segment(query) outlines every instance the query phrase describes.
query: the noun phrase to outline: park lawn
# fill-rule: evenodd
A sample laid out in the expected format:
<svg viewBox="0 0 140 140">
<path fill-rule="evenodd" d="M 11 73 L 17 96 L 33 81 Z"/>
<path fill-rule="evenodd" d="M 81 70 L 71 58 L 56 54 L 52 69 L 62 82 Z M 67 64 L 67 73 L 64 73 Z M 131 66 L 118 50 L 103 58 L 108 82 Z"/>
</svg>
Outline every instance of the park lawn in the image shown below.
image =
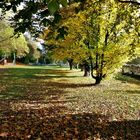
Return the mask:
<svg viewBox="0 0 140 140">
<path fill-rule="evenodd" d="M 67 68 L 62 68 L 55 66 L 25 66 L 3 67 L 1 65 L 0 72 L 0 138 L 5 139 L 14 139 L 57 140 L 75 139 L 83 140 L 87 139 L 90 140 L 95 139 L 108 140 L 112 139 L 121 140 L 139 140 L 140 132 L 140 80 L 139 80 L 118 74 L 115 79 L 103 81 L 100 85 L 94 87 L 94 79 L 87 77 L 83 77 L 83 72 L 76 70 L 71 71 Z"/>
</svg>

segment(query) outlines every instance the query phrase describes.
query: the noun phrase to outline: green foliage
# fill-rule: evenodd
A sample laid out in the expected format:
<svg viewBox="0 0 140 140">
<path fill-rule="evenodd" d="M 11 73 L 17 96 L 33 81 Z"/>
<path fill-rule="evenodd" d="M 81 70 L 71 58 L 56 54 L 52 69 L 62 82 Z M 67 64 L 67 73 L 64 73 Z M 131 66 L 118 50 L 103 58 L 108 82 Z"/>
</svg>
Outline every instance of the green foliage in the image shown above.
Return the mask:
<svg viewBox="0 0 140 140">
<path fill-rule="evenodd" d="M 129 64 L 140 65 L 140 57 L 135 57 L 137 58 L 134 58 L 131 60 L 126 63 Z"/>
<path fill-rule="evenodd" d="M 3 55 L 8 56 L 12 54 L 10 53 L 16 52 L 17 56 L 18 57 L 22 57 L 26 55 L 28 53 L 29 49 L 27 46 L 26 40 L 25 39 L 23 35 L 22 34 L 19 36 L 14 36 L 14 32 L 13 28 L 9 27 L 6 22 L 2 21 L 0 23 L 0 49 Z"/>
<path fill-rule="evenodd" d="M 36 42 L 34 41 L 29 41 L 27 45 L 28 45 L 29 49 L 29 53 L 26 55 L 25 59 L 25 63 L 28 64 L 30 62 L 34 63 L 40 58 L 41 54 L 40 50 L 39 50 Z"/>
<path fill-rule="evenodd" d="M 47 17 L 50 15 L 54 15 L 59 9 L 63 9 L 60 7 L 66 7 L 68 3 L 68 5 L 70 5 L 76 2 L 77 3 L 81 3 L 80 6 L 75 8 L 76 11 L 84 10 L 85 5 L 87 6 L 91 4 L 89 3 L 98 3 L 98 1 L 94 0 L 89 1 L 87 0 L 68 0 L 70 1 L 64 0 L 46 0 L 32 1 L 14 0 L 1 0 L 0 4 L 0 8 L 1 8 L 3 13 L 5 13 L 7 11 L 12 10 L 15 14 L 12 18 L 13 23 L 15 27 L 15 31 L 18 32 L 25 32 L 26 30 L 27 29 L 31 31 L 36 35 L 37 33 L 35 32 L 42 30 L 37 28 L 36 28 L 35 24 L 38 23 L 38 25 L 40 25 L 44 24 L 45 19 L 46 20 L 45 17 Z M 137 1 L 127 1 L 116 0 L 116 2 L 120 3 L 131 3 L 135 5 L 139 5 L 139 2 Z M 50 25 L 54 25 L 57 20 L 57 18 L 58 17 L 54 16 L 54 22 L 52 22 L 49 18 L 47 21 L 49 24 Z M 104 3 L 106 2 L 102 1 L 100 2 Z M 35 13 L 38 16 L 34 16 Z M 20 9 L 19 7 L 20 4 Z"/>
<path fill-rule="evenodd" d="M 82 35 L 78 26 L 83 19 L 82 19 L 83 17 L 78 16 L 74 18 L 75 12 L 74 8 L 80 5 L 78 4 L 74 4 L 76 3 L 72 4 L 68 7 L 64 9 L 64 7 L 60 12 L 60 14 L 62 18 L 60 22 L 57 24 L 56 24 L 55 28 L 50 27 L 49 29 L 45 30 L 44 31 L 43 38 L 47 39 L 46 40 L 46 44 L 51 48 L 51 46 L 55 46 L 51 49 L 52 51 L 52 56 L 54 60 L 67 60 L 72 59 L 74 63 L 79 63 L 86 59 L 88 52 L 88 50 L 84 43 L 81 41 L 80 42 L 80 38 L 82 40 Z M 69 13 L 66 12 L 69 11 Z M 77 25 L 74 25 L 75 24 Z M 57 27 L 59 28 L 56 28 Z"/>
<path fill-rule="evenodd" d="M 36 32 L 41 30 L 36 27 L 36 22 L 40 27 L 45 21 L 47 16 L 53 15 L 60 9 L 60 5 L 64 7 L 67 6 L 67 0 L 49 0 L 31 1 L 25 1 L 21 0 L 15 1 L 17 0 L 12 0 L 6 1 L 4 0 L 0 2 L 0 8 L 1 8 L 3 13 L 5 13 L 7 11 L 11 10 L 16 14 L 11 18 L 12 20 L 10 21 L 13 21 L 11 25 L 15 27 L 15 32 L 20 32 L 24 33 L 26 30 L 27 29 L 31 31 L 36 35 L 38 33 Z M 46 20 L 50 22 L 47 23 L 51 24 L 54 24 L 50 19 Z M 58 18 L 53 19 L 56 21 L 57 19 Z M 36 16 L 33 15 L 36 14 Z M 20 4 L 20 9 L 19 7 Z M 44 16 L 45 14 L 45 18 Z"/>
<path fill-rule="evenodd" d="M 54 14 L 59 7 L 59 2 L 58 4 L 57 0 L 50 0 L 48 3 L 48 8 L 51 14 Z"/>
</svg>

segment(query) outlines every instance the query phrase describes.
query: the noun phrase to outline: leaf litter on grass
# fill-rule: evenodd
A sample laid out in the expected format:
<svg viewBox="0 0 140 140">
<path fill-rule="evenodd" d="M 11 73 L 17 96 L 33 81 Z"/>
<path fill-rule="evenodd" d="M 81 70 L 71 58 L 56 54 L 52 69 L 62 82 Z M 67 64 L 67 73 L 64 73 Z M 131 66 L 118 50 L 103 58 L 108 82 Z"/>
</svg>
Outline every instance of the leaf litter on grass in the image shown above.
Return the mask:
<svg viewBox="0 0 140 140">
<path fill-rule="evenodd" d="M 54 140 L 77 139 L 82 140 L 89 139 L 93 140 L 102 139 L 100 140 L 118 139 L 122 140 L 129 139 L 139 140 L 140 130 L 140 122 L 139 118 L 140 106 L 140 95 L 139 93 L 140 89 L 139 84 L 127 83 L 123 83 L 120 81 L 113 80 L 111 81 L 104 81 L 101 85 L 97 86 L 93 86 L 93 79 L 89 78 L 82 77 L 82 73 L 78 71 L 73 71 L 71 72 L 67 70 L 56 69 L 56 71 L 49 69 L 49 73 L 47 73 L 47 68 L 39 71 L 42 67 L 37 69 L 24 67 L 24 69 L 8 69 L 8 74 L 4 76 L 1 75 L 0 87 L 5 83 L 7 84 L 0 94 L 5 96 L 0 96 L 0 111 L 1 109 L 0 118 L 0 137 L 3 139 L 29 139 Z M 53 73 L 55 73 L 55 76 L 50 77 Z M 14 77 L 18 77 L 15 81 Z M 37 71 L 40 74 L 36 75 Z M 16 94 L 11 94 L 11 91 Z M 26 76 L 27 74 L 32 76 Z M 59 78 L 57 75 L 58 72 Z"/>
</svg>

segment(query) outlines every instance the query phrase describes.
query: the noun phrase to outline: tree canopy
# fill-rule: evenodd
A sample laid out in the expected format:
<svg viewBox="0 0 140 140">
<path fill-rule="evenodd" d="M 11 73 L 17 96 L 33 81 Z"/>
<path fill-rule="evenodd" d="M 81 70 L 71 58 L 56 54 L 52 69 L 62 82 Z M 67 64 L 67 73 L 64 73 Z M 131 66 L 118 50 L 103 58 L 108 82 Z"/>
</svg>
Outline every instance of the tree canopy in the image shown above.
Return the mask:
<svg viewBox="0 0 140 140">
<path fill-rule="evenodd" d="M 29 48 L 27 47 L 27 43 L 23 35 L 22 34 L 18 37 L 19 36 L 14 36 L 14 29 L 9 26 L 5 21 L 1 21 L 0 24 L 0 46 L 1 54 L 7 56 L 12 55 L 10 54 L 16 52 L 16 54 L 18 57 L 22 57 L 26 55 L 29 51 Z"/>
<path fill-rule="evenodd" d="M 45 25 L 55 25 L 55 23 L 60 21 L 61 17 L 59 13 L 59 9 L 62 9 L 62 7 L 68 6 L 72 3 L 76 2 L 79 3 L 80 1 L 81 5 L 81 9 L 86 3 L 90 2 L 87 0 L 35 0 L 37 1 L 31 0 L 1 0 L 0 4 L 0 8 L 1 8 L 3 13 L 5 13 L 7 11 L 12 10 L 15 14 L 12 18 L 11 16 L 12 26 L 16 27 L 15 28 L 15 31 L 24 33 L 27 29 L 31 31 L 35 34 L 33 35 L 39 34 L 36 32 L 39 32 L 43 30 Z M 139 5 L 139 1 L 135 0 L 131 1 L 125 0 L 116 0 L 116 2 L 120 3 L 131 3 L 135 5 Z M 105 2 L 101 0 L 100 2 L 104 3 Z M 96 0 L 92 1 L 94 2 Z"/>
<path fill-rule="evenodd" d="M 140 27 L 139 29 L 140 22 L 139 18 L 140 14 L 139 13 L 138 6 L 126 3 L 119 3 L 115 1 L 110 1 L 103 3 L 103 1 L 89 1 L 87 0 L 81 10 L 76 9 L 81 8 L 80 4 L 73 3 L 67 7 L 60 10 L 60 14 L 62 18 L 60 22 L 57 24 L 59 29 L 57 31 L 56 26 L 52 31 L 52 27 L 48 28 L 46 32 L 44 32 L 46 40 L 50 39 L 51 43 L 57 47 L 54 50 L 54 57 L 59 60 L 60 59 L 70 58 L 75 60 L 82 61 L 88 61 L 91 66 L 91 73 L 93 78 L 95 78 L 97 85 L 105 77 L 115 72 L 117 68 L 118 68 L 138 51 L 139 45 L 139 39 Z M 57 32 L 60 28 L 65 30 L 62 31 L 67 33 L 63 36 L 59 36 L 59 33 Z M 46 43 L 50 43 L 47 40 Z"/>
</svg>

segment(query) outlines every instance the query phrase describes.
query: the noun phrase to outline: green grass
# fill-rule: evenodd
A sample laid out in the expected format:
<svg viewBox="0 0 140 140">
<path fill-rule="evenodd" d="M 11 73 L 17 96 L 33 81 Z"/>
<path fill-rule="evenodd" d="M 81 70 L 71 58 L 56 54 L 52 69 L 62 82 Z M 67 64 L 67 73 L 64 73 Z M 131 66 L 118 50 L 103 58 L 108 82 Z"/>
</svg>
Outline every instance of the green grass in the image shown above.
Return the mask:
<svg viewBox="0 0 140 140">
<path fill-rule="evenodd" d="M 98 86 L 93 86 L 94 80 L 91 78 L 83 77 L 83 73 L 79 70 L 75 70 L 71 71 L 67 68 L 62 68 L 55 66 L 16 66 L 14 67 L 4 67 L 0 68 L 0 119 L 2 123 L 0 127 L 0 136 L 15 139 L 21 138 L 22 139 L 46 139 L 47 137 L 51 139 L 68 139 L 72 138 L 85 139 L 91 139 L 99 137 L 109 139 L 112 137 L 119 139 L 127 139 L 126 137 L 132 139 L 136 139 L 139 132 L 133 130 L 140 128 L 140 126 L 138 121 L 140 116 L 140 80 L 118 74 L 115 79 L 104 81 Z M 129 127 L 123 127 L 128 123 Z M 120 128 L 123 132 L 123 136 L 121 133 Z M 102 129 L 106 129 L 104 131 L 102 134 Z M 112 130 L 108 129 L 112 127 Z"/>
</svg>

